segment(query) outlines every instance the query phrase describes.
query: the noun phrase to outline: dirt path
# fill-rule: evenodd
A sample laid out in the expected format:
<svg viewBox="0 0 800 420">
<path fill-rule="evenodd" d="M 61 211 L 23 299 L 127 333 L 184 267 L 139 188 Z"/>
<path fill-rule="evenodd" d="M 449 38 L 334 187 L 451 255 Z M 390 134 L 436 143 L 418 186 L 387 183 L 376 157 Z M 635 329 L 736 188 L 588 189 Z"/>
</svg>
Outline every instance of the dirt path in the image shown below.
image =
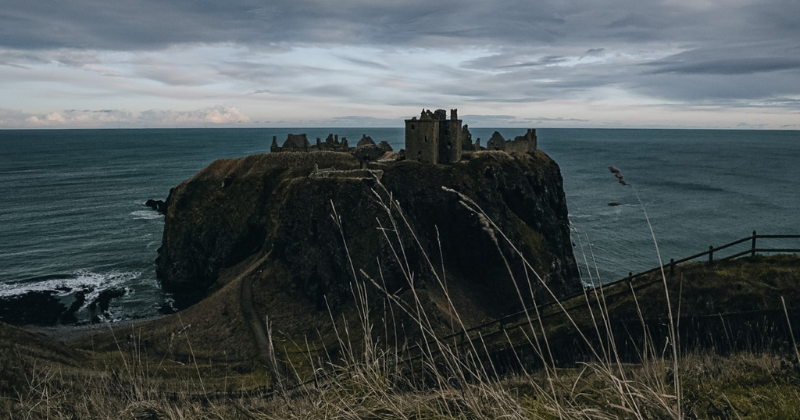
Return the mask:
<svg viewBox="0 0 800 420">
<path fill-rule="evenodd" d="M 240 287 L 240 302 L 242 314 L 245 322 L 249 327 L 251 331 L 259 352 L 258 356 L 260 361 L 272 371 L 273 375 L 273 383 L 279 383 L 281 378 L 285 378 L 283 366 L 279 361 L 283 356 L 281 351 L 273 346 L 272 342 L 269 337 L 264 321 L 260 317 L 255 309 L 253 294 L 253 282 L 254 274 L 269 257 L 270 253 L 255 262 L 240 276 L 241 280 Z"/>
</svg>

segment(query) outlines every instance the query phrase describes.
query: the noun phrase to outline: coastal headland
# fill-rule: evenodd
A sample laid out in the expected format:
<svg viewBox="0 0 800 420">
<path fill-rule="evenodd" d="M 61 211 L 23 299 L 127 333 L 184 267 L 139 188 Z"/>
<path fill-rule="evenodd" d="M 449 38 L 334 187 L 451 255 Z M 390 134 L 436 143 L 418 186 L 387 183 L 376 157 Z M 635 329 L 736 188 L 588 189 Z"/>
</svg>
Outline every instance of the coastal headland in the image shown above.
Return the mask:
<svg viewBox="0 0 800 420">
<path fill-rule="evenodd" d="M 217 161 L 191 179 L 173 188 L 167 201 L 164 238 L 156 265 L 164 288 L 179 294 L 213 295 L 181 314 L 184 320 L 193 312 L 208 314 L 211 307 L 221 311 L 226 306 L 207 303 L 226 295 L 241 296 L 240 288 L 256 302 L 254 318 L 272 320 L 275 327 L 293 339 L 316 336 L 330 325 L 330 313 L 354 310 L 354 283 L 377 281 L 390 294 L 409 295 L 412 290 L 425 297 L 442 326 L 451 325 L 450 310 L 439 283 L 446 284 L 449 295 L 470 325 L 522 309 L 510 274 L 520 282 L 526 274 L 516 250 L 496 243 L 490 227 L 485 226 L 486 215 L 505 233 L 558 296 L 579 289 L 577 270 L 570 246 L 566 204 L 557 165 L 541 151 L 522 155 L 486 151 L 473 153 L 455 165 L 434 165 L 409 161 L 380 161 L 362 170 L 358 159 L 348 154 L 328 152 L 257 155 L 242 159 Z M 475 202 L 468 204 L 454 190 Z M 542 291 L 537 291 L 540 299 L 550 298 Z M 475 213 L 478 206 L 485 216 Z"/>
<path fill-rule="evenodd" d="M 303 135 L 290 135 L 282 147 L 273 139 L 272 153 L 216 161 L 171 189 L 166 200 L 147 204 L 164 214 L 164 231 L 155 266 L 163 289 L 173 294 L 181 311 L 139 323 L 88 330 L 63 342 L 0 322 L 0 411 L 42 419 L 58 413 L 134 419 L 191 418 L 407 418 L 409 412 L 423 412 L 422 417 L 489 417 L 514 411 L 521 418 L 580 418 L 589 411 L 624 418 L 635 412 L 641 418 L 718 418 L 740 413 L 753 418 L 782 418 L 797 410 L 798 354 L 792 326 L 800 324 L 799 300 L 800 262 L 796 255 L 758 256 L 754 245 L 749 258 L 682 264 L 603 287 L 587 288 L 580 277 L 569 229 L 568 211 L 558 164 L 538 148 L 534 129 L 510 141 L 496 135 L 482 148 L 452 111 L 449 120 L 443 110 L 425 111 L 406 122 L 406 149 L 396 152 L 365 137 L 354 148 L 334 137 L 312 146 Z M 768 395 L 776 404 L 762 405 Z"/>
</svg>

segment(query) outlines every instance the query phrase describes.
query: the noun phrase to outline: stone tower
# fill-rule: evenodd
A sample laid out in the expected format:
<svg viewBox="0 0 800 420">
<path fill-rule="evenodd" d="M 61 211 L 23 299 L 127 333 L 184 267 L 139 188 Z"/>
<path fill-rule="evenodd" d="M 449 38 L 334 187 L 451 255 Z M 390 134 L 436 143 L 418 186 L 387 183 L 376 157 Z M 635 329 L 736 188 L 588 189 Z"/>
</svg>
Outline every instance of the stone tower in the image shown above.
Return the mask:
<svg viewBox="0 0 800 420">
<path fill-rule="evenodd" d="M 423 110 L 419 119 L 415 117 L 410 120 L 405 120 L 405 133 L 406 155 L 406 159 L 427 163 L 437 163 L 439 159 L 438 137 L 439 133 L 439 121 L 435 119 L 432 112 Z"/>
<path fill-rule="evenodd" d="M 440 109 L 433 112 L 426 110 L 422 111 L 419 120 L 415 117 L 409 120 L 405 120 L 405 131 L 406 159 L 429 163 L 452 163 L 457 162 L 461 159 L 462 141 L 462 134 L 461 121 L 457 117 L 457 110 L 451 110 L 451 119 L 447 120 L 446 111 Z"/>
</svg>

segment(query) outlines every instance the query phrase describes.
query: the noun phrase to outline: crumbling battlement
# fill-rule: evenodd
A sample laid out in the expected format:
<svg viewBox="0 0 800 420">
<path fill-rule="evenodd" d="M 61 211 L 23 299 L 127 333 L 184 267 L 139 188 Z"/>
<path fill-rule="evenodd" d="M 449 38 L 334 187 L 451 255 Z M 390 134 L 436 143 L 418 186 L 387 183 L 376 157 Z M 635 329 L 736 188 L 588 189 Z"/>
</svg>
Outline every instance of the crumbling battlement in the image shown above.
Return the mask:
<svg viewBox="0 0 800 420">
<path fill-rule="evenodd" d="M 419 118 L 414 117 L 409 120 L 405 120 L 405 131 L 406 159 L 429 163 L 455 163 L 461 160 L 462 151 L 495 150 L 502 150 L 508 152 L 529 152 L 537 149 L 537 139 L 535 129 L 528 129 L 524 136 L 518 136 L 513 140 L 506 140 L 496 131 L 484 150 L 480 145 L 480 138 L 473 145 L 472 138 L 467 125 L 462 125 L 462 120 L 458 119 L 457 110 L 452 108 L 449 121 L 444 110 L 439 109 L 434 112 L 423 110 Z"/>
<path fill-rule="evenodd" d="M 346 137 L 342 137 L 341 142 L 338 135 L 329 134 L 323 143 L 322 139 L 317 137 L 315 145 L 311 145 L 307 138 L 307 134 L 293 134 L 289 133 L 282 146 L 278 146 L 277 136 L 273 136 L 272 143 L 270 150 L 271 153 L 287 152 L 301 152 L 324 151 L 342 152 L 355 153 L 357 149 L 370 148 L 377 148 L 385 152 L 393 152 L 392 147 L 385 141 L 381 141 L 377 146 L 370 136 L 363 135 L 356 147 L 350 147 Z"/>
<path fill-rule="evenodd" d="M 486 150 L 502 150 L 508 152 L 528 152 L 537 150 L 537 138 L 535 129 L 528 129 L 524 136 L 518 136 L 513 140 L 505 140 L 499 132 L 495 131 L 490 139 L 487 143 Z"/>
</svg>

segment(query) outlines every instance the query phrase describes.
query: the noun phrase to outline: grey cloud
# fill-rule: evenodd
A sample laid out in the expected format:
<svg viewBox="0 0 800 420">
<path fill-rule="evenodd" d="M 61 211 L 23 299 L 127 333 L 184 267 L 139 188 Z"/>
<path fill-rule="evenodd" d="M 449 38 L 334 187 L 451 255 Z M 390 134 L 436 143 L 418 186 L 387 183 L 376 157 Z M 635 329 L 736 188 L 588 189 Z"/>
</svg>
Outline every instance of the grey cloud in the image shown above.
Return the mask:
<svg viewBox="0 0 800 420">
<path fill-rule="evenodd" d="M 461 118 L 469 121 L 471 127 L 495 127 L 518 126 L 551 123 L 582 123 L 589 122 L 589 120 L 577 118 L 561 118 L 539 117 L 526 117 L 522 118 L 511 115 L 496 115 L 472 114 L 461 116 Z"/>
<path fill-rule="evenodd" d="M 367 67 L 380 70 L 391 70 L 387 65 L 371 60 L 364 59 L 360 58 L 350 57 L 340 55 L 339 58 L 350 63 L 354 64 L 358 66 Z"/>
<path fill-rule="evenodd" d="M 261 45 L 270 43 L 388 45 L 448 48 L 467 45 L 522 45 L 532 42 L 551 43 L 602 28 L 598 15 L 607 15 L 591 8 L 591 4 L 574 4 L 553 0 L 538 2 L 516 0 L 497 3 L 493 2 L 447 0 L 434 2 L 424 1 L 367 3 L 355 0 L 327 1 L 299 0 L 275 0 L 268 2 L 252 0 L 233 0 L 222 3 L 209 1 L 180 1 L 132 0 L 124 2 L 109 2 L 101 0 L 41 0 L 36 2 L 17 2 L 0 12 L 0 45 L 21 49 L 44 48 L 68 48 L 130 50 L 161 48 L 174 44 L 232 42 L 247 45 Z"/>
<path fill-rule="evenodd" d="M 0 107 L 0 126 L 7 127 L 20 127 L 24 126 L 26 119 L 31 117 L 32 114 L 23 113 L 22 111 Z"/>
<path fill-rule="evenodd" d="M 412 0 L 401 2 L 366 2 L 362 0 L 281 0 L 177 1 L 131 0 L 113 3 L 106 0 L 41 0 L 11 2 L 0 10 L 0 47 L 14 54 L 0 53 L 0 65 L 22 69 L 43 62 L 78 67 L 93 64 L 91 51 L 148 51 L 186 45 L 231 44 L 259 51 L 315 46 L 367 46 L 386 52 L 414 49 L 450 50 L 478 48 L 489 52 L 484 57 L 446 66 L 436 71 L 436 83 L 409 75 L 415 86 L 427 86 L 413 97 L 400 94 L 384 101 L 403 104 L 446 95 L 468 101 L 532 102 L 560 98 L 576 98 L 600 87 L 611 87 L 658 99 L 736 104 L 753 100 L 792 108 L 792 102 L 780 101 L 800 94 L 797 81 L 800 68 L 800 25 L 796 24 L 800 3 L 795 0 L 753 0 L 746 5 L 708 2 L 688 5 L 679 1 L 511 0 L 494 1 L 470 0 Z M 331 70 L 299 65 L 266 66 L 246 59 L 214 61 L 210 56 L 207 64 L 195 71 L 175 71 L 179 63 L 134 63 L 136 75 L 172 86 L 202 86 L 219 78 L 251 83 L 241 90 L 255 94 L 265 91 L 350 98 L 362 102 L 378 101 L 358 86 L 329 84 L 327 78 L 316 86 L 294 87 L 288 83 L 296 73 L 312 78 Z M 371 69 L 393 70 L 379 58 L 343 53 L 337 57 L 347 63 Z M 684 51 L 662 59 L 643 58 L 647 52 Z M 36 54 L 36 50 L 62 52 L 54 55 Z"/>
<path fill-rule="evenodd" d="M 655 68 L 648 73 L 657 74 L 669 73 L 684 74 L 710 74 L 727 75 L 748 74 L 800 69 L 800 59 L 793 55 L 785 55 L 786 51 L 782 55 L 768 56 L 760 55 L 750 56 L 741 56 L 740 52 L 748 51 L 743 47 L 741 50 L 731 49 L 720 51 L 696 50 L 682 53 L 660 60 L 648 63 L 645 65 Z"/>
<path fill-rule="evenodd" d="M 521 63 L 510 64 L 501 66 L 498 68 L 506 68 L 535 67 L 542 67 L 566 62 L 568 58 L 557 56 L 547 56 L 535 61 L 532 61 Z"/>
<path fill-rule="evenodd" d="M 496 2 L 444 0 L 440 1 L 366 2 L 355 0 L 326 1 L 314 0 L 230 0 L 226 2 L 133 0 L 118 3 L 99 0 L 41 0 L 34 2 L 16 2 L 0 11 L 0 45 L 16 49 L 59 48 L 126 50 L 151 49 L 186 43 L 233 43 L 256 46 L 274 44 L 315 45 L 334 44 L 442 48 L 469 46 L 521 46 L 539 44 L 563 47 L 582 46 L 600 40 L 640 44 L 653 41 L 724 43 L 726 39 L 739 40 L 749 38 L 772 39 L 777 32 L 783 37 L 799 33 L 792 17 L 800 14 L 800 6 L 790 0 L 772 0 L 738 8 L 723 5 L 700 12 L 665 2 L 643 2 L 624 0 L 612 2 L 547 0 L 543 1 L 509 0 Z M 742 23 L 750 33 L 742 33 Z"/>
<path fill-rule="evenodd" d="M 403 117 L 391 118 L 377 118 L 361 116 L 345 116 L 341 117 L 336 117 L 331 120 L 331 125 L 338 126 L 363 127 L 393 127 L 397 126 L 399 121 L 402 121 Z"/>
<path fill-rule="evenodd" d="M 668 74 L 651 75 L 646 77 L 635 78 L 629 87 L 644 95 L 676 101 L 689 102 L 697 104 L 714 104 L 722 106 L 736 106 L 743 101 L 768 101 L 788 95 L 800 95 L 800 87 L 797 83 L 797 74 L 765 73 L 747 75 L 743 74 L 725 75 L 693 74 L 688 75 Z"/>
<path fill-rule="evenodd" d="M 692 63 L 683 63 L 672 65 L 668 64 L 652 72 L 653 74 L 666 73 L 707 74 L 747 74 L 796 69 L 800 69 L 800 59 L 787 58 L 781 57 L 768 57 L 770 58 L 746 59 L 734 58 Z"/>
<path fill-rule="evenodd" d="M 358 96 L 360 92 L 353 86 L 341 84 L 323 84 L 302 89 L 303 93 L 316 96 L 341 97 L 347 97 Z"/>
</svg>

